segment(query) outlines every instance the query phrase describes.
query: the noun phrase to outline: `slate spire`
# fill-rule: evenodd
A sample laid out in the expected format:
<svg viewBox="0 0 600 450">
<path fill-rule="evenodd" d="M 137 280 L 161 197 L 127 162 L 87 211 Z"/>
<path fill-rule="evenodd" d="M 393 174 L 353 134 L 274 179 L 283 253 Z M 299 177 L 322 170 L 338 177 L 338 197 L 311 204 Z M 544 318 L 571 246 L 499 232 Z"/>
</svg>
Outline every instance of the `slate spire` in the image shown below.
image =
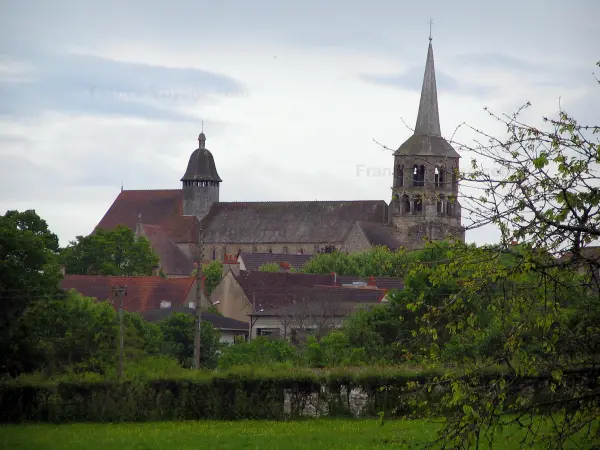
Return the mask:
<svg viewBox="0 0 600 450">
<path fill-rule="evenodd" d="M 419 108 L 415 129 L 415 134 L 434 136 L 441 136 L 437 95 L 437 91 L 435 74 L 434 61 L 431 39 L 430 36 L 423 82 Z"/>
</svg>

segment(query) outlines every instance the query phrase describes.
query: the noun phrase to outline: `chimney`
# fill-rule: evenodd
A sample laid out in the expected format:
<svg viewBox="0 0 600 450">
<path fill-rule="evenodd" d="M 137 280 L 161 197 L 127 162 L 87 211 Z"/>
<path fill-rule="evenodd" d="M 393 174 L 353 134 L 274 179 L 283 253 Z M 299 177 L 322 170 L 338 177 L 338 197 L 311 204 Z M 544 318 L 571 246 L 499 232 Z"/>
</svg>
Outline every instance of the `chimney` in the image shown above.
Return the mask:
<svg viewBox="0 0 600 450">
<path fill-rule="evenodd" d="M 160 267 L 157 265 L 156 265 L 152 267 L 152 276 L 155 277 L 161 276 L 160 275 Z"/>
<path fill-rule="evenodd" d="M 372 276 L 371 276 L 368 281 L 367 286 L 371 288 L 377 288 L 376 282 L 374 277 Z"/>
<path fill-rule="evenodd" d="M 235 275 L 239 275 L 240 271 L 240 264 L 236 255 L 232 254 L 225 254 L 223 262 L 223 271 L 222 276 L 225 276 L 230 269 Z"/>
<path fill-rule="evenodd" d="M 65 276 L 66 274 L 66 265 L 62 264 L 60 266 L 60 271 L 62 276 Z"/>
</svg>

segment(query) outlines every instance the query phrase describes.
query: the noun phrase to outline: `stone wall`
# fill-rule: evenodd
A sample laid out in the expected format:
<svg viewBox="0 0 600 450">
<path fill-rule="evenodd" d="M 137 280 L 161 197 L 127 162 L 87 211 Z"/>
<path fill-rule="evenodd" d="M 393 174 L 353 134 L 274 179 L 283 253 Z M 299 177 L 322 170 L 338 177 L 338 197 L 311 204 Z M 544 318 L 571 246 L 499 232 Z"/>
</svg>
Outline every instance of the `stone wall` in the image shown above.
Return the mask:
<svg viewBox="0 0 600 450">
<path fill-rule="evenodd" d="M 358 224 L 354 224 L 347 236 L 340 250 L 351 253 L 364 251 L 368 250 L 372 247 L 361 228 Z"/>
</svg>

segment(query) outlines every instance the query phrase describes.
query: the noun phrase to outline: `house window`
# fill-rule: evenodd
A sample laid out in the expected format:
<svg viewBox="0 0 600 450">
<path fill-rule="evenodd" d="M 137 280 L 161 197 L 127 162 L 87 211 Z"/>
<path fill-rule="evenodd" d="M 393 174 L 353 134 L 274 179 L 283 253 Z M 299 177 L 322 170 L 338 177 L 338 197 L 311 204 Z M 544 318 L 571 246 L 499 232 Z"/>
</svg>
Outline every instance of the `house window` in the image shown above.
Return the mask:
<svg viewBox="0 0 600 450">
<path fill-rule="evenodd" d="M 283 253 L 286 254 L 288 253 L 288 248 L 289 247 L 285 246 L 283 248 Z"/>
<path fill-rule="evenodd" d="M 257 246 L 252 246 L 252 253 L 257 253 L 258 251 L 258 250 Z"/>
<path fill-rule="evenodd" d="M 273 252 L 271 248 L 270 247 L 268 251 L 271 255 Z"/>
<path fill-rule="evenodd" d="M 188 306 L 191 309 L 195 309 L 196 305 L 196 303 L 194 302 L 190 302 L 189 301 Z"/>
<path fill-rule="evenodd" d="M 161 309 L 166 309 L 171 307 L 171 302 L 169 301 L 163 301 L 165 300 L 161 301 L 160 306 Z"/>
<path fill-rule="evenodd" d="M 425 170 L 424 165 L 414 165 L 413 170 L 413 186 L 417 187 L 421 187 L 424 186 L 425 172 Z"/>
</svg>

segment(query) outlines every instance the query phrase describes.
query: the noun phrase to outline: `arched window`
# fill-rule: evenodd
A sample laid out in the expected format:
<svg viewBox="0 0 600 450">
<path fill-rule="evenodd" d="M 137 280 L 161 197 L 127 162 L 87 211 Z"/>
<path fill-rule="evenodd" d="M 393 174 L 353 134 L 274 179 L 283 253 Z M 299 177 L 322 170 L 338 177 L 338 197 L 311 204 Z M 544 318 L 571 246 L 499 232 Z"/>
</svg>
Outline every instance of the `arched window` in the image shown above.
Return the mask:
<svg viewBox="0 0 600 450">
<path fill-rule="evenodd" d="M 212 260 L 215 260 L 216 258 L 216 250 L 214 247 L 212 250 Z"/>
<path fill-rule="evenodd" d="M 457 172 L 458 170 L 455 166 L 452 170 L 452 187 L 455 191 L 457 188 Z"/>
<path fill-rule="evenodd" d="M 440 172 L 438 167 L 436 166 L 434 170 L 434 186 L 436 187 L 440 187 Z"/>
<path fill-rule="evenodd" d="M 414 214 L 418 214 L 422 213 L 423 209 L 423 201 L 421 196 L 416 196 L 413 201 L 414 203 L 413 215 Z"/>
<path fill-rule="evenodd" d="M 271 248 L 269 248 L 268 253 L 272 254 L 273 253 Z"/>
<path fill-rule="evenodd" d="M 453 194 L 448 197 L 446 212 L 448 216 L 454 216 L 456 211 L 456 198 Z"/>
<path fill-rule="evenodd" d="M 440 169 L 439 176 L 439 183 L 440 187 L 444 188 L 445 186 L 445 179 L 446 169 L 444 165 L 442 165 Z"/>
<path fill-rule="evenodd" d="M 440 195 L 437 202 L 437 211 L 438 215 L 442 215 L 444 214 L 445 204 L 445 199 L 443 195 Z"/>
<path fill-rule="evenodd" d="M 404 165 L 397 165 L 396 168 L 396 187 L 403 187 L 404 185 Z"/>
<path fill-rule="evenodd" d="M 406 214 L 410 213 L 410 200 L 408 195 L 406 194 L 405 193 L 402 197 L 401 208 L 402 206 L 402 213 Z"/>
<path fill-rule="evenodd" d="M 422 186 L 424 186 L 425 172 L 425 170 L 424 165 L 414 165 L 413 170 L 413 186 L 417 187 Z"/>
</svg>

